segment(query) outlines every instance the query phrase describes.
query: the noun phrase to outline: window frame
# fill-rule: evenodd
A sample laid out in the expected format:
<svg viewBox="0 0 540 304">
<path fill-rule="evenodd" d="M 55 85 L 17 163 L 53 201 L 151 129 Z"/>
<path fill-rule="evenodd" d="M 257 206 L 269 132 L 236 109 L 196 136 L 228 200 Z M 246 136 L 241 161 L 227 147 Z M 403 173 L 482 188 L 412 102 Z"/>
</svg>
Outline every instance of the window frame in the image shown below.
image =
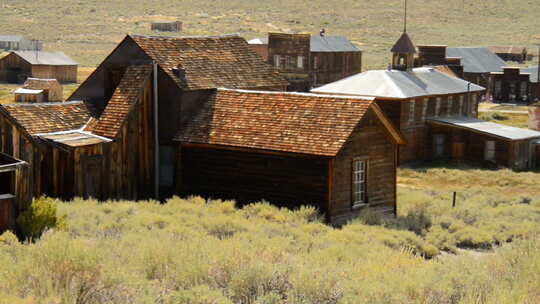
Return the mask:
<svg viewBox="0 0 540 304">
<path fill-rule="evenodd" d="M 274 56 L 273 54 L 274 66 L 274 67 L 278 69 L 281 68 L 281 55 L 277 54 L 275 54 Z"/>
<path fill-rule="evenodd" d="M 435 112 L 435 117 L 439 117 L 440 115 L 440 111 L 441 107 L 442 99 L 441 97 L 436 97 Z"/>
<path fill-rule="evenodd" d="M 304 67 L 304 56 L 300 56 L 302 55 L 298 56 L 297 57 L 297 68 L 299 69 L 303 69 Z"/>
<path fill-rule="evenodd" d="M 408 123 L 413 123 L 415 120 L 415 112 L 416 110 L 415 99 L 410 99 L 409 102 L 409 112 Z"/>
<path fill-rule="evenodd" d="M 351 206 L 353 209 L 363 207 L 368 205 L 367 189 L 368 184 L 369 170 L 369 159 L 366 157 L 357 157 L 352 159 L 351 176 Z M 357 170 L 357 164 L 359 163 L 363 164 L 362 170 Z M 358 173 L 362 173 L 362 179 L 358 181 L 356 177 Z M 362 189 L 357 188 L 357 185 L 362 185 Z M 359 193 L 362 197 L 357 197 Z"/>
</svg>

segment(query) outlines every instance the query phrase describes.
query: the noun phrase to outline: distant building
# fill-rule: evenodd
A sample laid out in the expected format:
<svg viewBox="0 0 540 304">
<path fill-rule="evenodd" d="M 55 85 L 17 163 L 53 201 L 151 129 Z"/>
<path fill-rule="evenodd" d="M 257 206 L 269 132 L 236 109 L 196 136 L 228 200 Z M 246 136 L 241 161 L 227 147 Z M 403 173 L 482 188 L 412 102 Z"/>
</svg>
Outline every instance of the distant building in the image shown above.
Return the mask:
<svg viewBox="0 0 540 304">
<path fill-rule="evenodd" d="M 50 79 L 28 78 L 24 84 L 22 88 L 17 89 L 14 93 L 16 102 L 26 102 L 30 103 L 35 102 L 61 102 L 63 99 L 63 88 L 61 84 L 55 79 Z"/>
<path fill-rule="evenodd" d="M 493 94 L 493 81 L 491 72 L 503 72 L 503 68 L 507 65 L 502 59 L 485 47 L 448 47 L 446 50 L 446 56 L 450 58 L 461 58 L 461 65 L 463 65 L 463 79 L 484 87 L 487 89 L 486 94 L 490 96 Z"/>
<path fill-rule="evenodd" d="M 532 56 L 529 55 L 526 47 L 522 46 L 488 46 L 489 50 L 499 56 L 502 60 L 507 61 L 513 61 L 521 63 L 531 59 Z"/>
<path fill-rule="evenodd" d="M 288 90 L 297 91 L 306 91 L 311 88 L 326 84 L 346 77 L 361 72 L 362 60 L 362 51 L 353 44 L 347 38 L 340 36 L 327 36 L 322 33 L 318 35 L 302 34 L 269 33 L 267 38 L 261 38 L 250 40 L 249 42 L 253 50 L 260 54 L 267 62 L 271 64 L 284 75 L 291 84 Z"/>
<path fill-rule="evenodd" d="M 417 67 L 428 66 L 441 67 L 445 66 L 446 67 L 453 72 L 453 75 L 458 77 L 463 78 L 464 69 L 461 63 L 461 58 L 452 58 L 446 56 L 447 45 L 418 45 L 418 55 L 415 59 L 415 66 Z"/>
<path fill-rule="evenodd" d="M 73 60 L 61 52 L 27 51 L 15 51 L 0 59 L 0 82 L 19 83 L 23 83 L 29 77 L 51 79 L 55 79 L 62 83 L 73 83 L 77 82 L 77 77 L 78 63 Z"/>
<path fill-rule="evenodd" d="M 43 42 L 36 40 L 30 40 L 18 35 L 0 35 L 0 49 L 7 51 L 24 51 L 26 50 L 41 51 L 43 47 Z"/>
<path fill-rule="evenodd" d="M 375 97 L 377 103 L 406 139 L 406 146 L 400 147 L 399 156 L 400 165 L 412 161 L 426 159 L 447 159 L 464 160 L 505 166 L 518 170 L 536 168 L 538 156 L 531 152 L 540 138 L 540 132 L 505 126 L 477 119 L 480 96 L 484 93 L 485 88 L 450 75 L 433 67 L 413 68 L 416 49 L 405 31 L 392 49 L 392 62 L 391 69 L 364 72 L 312 90 L 312 92 L 336 95 L 351 95 Z M 478 53 L 465 50 L 462 55 Z M 436 65 L 444 61 L 434 61 Z M 469 71 L 473 70 L 469 61 Z"/>
<path fill-rule="evenodd" d="M 151 30 L 153 31 L 168 32 L 181 32 L 183 29 L 183 23 L 180 21 L 175 21 L 171 22 L 152 22 L 151 25 Z"/>
<path fill-rule="evenodd" d="M 490 74 L 493 80 L 492 100 L 495 102 L 519 102 L 528 103 L 534 101 L 536 94 L 535 89 L 537 86 L 532 84 L 531 79 L 531 74 L 524 72 L 518 67 L 504 67 L 502 72 L 495 72 Z"/>
</svg>

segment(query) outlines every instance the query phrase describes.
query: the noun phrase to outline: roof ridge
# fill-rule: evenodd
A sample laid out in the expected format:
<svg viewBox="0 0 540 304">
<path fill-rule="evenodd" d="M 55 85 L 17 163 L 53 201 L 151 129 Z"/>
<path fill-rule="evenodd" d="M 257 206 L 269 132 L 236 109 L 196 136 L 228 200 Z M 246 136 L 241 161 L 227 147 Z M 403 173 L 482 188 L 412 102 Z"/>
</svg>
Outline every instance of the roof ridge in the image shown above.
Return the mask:
<svg viewBox="0 0 540 304">
<path fill-rule="evenodd" d="M 216 38 L 222 38 L 237 37 L 241 38 L 241 36 L 237 33 L 229 33 L 231 34 L 210 35 L 203 35 L 181 36 L 162 36 L 152 35 L 132 34 L 128 34 L 129 38 L 130 37 L 149 39 L 174 39 L 178 40 L 185 39 L 209 38 L 207 39 Z"/>
<path fill-rule="evenodd" d="M 68 101 L 64 102 L 53 102 L 33 103 L 19 103 L 5 104 L 2 106 L 11 107 L 15 107 L 34 106 L 47 106 L 60 105 L 64 106 L 76 104 L 80 104 L 85 103 L 82 101 Z"/>
<path fill-rule="evenodd" d="M 332 98 L 352 100 L 372 101 L 375 100 L 375 97 L 369 96 L 363 96 L 359 95 L 355 96 L 341 95 L 321 94 L 313 93 L 295 92 L 279 91 L 274 91 L 252 90 L 238 89 L 218 88 L 217 91 L 231 91 L 243 93 L 259 94 L 278 95 L 283 95 L 302 96 L 309 97 L 328 98 Z"/>
</svg>

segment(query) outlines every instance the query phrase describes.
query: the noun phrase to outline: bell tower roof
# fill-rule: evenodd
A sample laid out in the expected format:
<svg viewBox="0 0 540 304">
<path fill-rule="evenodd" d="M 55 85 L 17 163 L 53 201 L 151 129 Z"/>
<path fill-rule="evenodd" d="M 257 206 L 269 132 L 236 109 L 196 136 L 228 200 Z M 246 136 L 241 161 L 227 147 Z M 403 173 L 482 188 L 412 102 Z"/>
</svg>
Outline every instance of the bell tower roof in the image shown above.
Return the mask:
<svg viewBox="0 0 540 304">
<path fill-rule="evenodd" d="M 391 52 L 395 53 L 414 54 L 416 53 L 416 49 L 408 34 L 405 31 L 401 36 L 392 48 Z"/>
</svg>

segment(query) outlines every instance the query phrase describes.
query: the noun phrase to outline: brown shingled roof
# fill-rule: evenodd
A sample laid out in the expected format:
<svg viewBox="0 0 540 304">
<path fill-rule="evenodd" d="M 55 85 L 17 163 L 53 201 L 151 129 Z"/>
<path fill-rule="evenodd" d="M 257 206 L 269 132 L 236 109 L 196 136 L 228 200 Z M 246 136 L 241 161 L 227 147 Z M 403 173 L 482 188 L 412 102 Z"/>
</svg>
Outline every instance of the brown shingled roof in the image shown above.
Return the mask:
<svg viewBox="0 0 540 304">
<path fill-rule="evenodd" d="M 404 32 L 394 46 L 392 47 L 391 52 L 396 53 L 401 53 L 414 54 L 416 53 L 416 49 L 410 38 L 406 32 Z"/>
<path fill-rule="evenodd" d="M 140 98 L 152 72 L 152 66 L 148 65 L 138 65 L 134 66 L 129 66 L 126 70 L 118 86 L 115 90 L 105 109 L 98 120 L 93 119 L 88 125 L 85 131 L 90 131 L 97 135 L 110 138 L 115 138 L 127 117 L 132 107 Z"/>
<path fill-rule="evenodd" d="M 335 156 L 340 150 L 364 115 L 373 104 L 373 100 L 350 97 L 341 97 L 309 94 L 248 91 L 220 89 L 210 97 L 208 102 L 198 115 L 191 120 L 185 128 L 176 135 L 175 140 L 186 143 L 207 144 L 228 146 L 325 156 Z"/>
<path fill-rule="evenodd" d="M 161 68 L 177 83 L 180 88 L 187 90 L 212 89 L 221 87 L 234 88 L 258 88 L 280 86 L 285 86 L 289 83 L 270 65 L 266 63 L 252 50 L 244 39 L 235 35 L 215 37 L 162 37 L 140 36 L 128 36 L 135 41 L 145 52 L 149 56 L 158 63 Z M 177 67 L 186 76 L 178 76 L 172 71 Z"/>
<path fill-rule="evenodd" d="M 27 132 L 32 136 L 43 133 L 48 133 L 80 129 L 87 123 L 90 118 L 89 112 L 86 106 L 83 102 L 79 102 L 52 103 L 12 104 L 0 105 L 0 112 L 4 113 L 8 119 L 14 121 Z"/>
</svg>

